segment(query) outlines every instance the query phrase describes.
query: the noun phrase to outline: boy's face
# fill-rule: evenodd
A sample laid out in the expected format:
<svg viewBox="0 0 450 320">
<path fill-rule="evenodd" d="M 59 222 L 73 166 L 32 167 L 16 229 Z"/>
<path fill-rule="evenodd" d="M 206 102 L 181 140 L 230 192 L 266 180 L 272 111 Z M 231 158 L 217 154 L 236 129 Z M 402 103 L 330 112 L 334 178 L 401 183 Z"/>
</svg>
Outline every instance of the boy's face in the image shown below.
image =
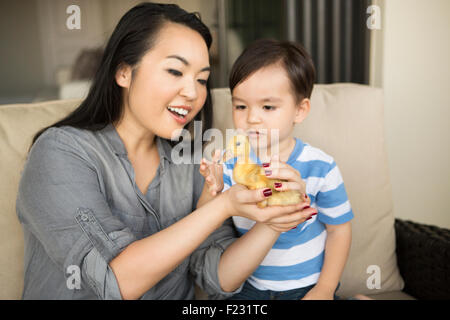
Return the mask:
<svg viewBox="0 0 450 320">
<path fill-rule="evenodd" d="M 274 150 L 277 143 L 280 153 L 292 144 L 292 134 L 295 123 L 300 123 L 306 116 L 309 110 L 309 99 L 305 99 L 301 102 L 297 102 L 292 90 L 290 81 L 283 67 L 277 64 L 273 64 L 257 71 L 235 87 L 232 93 L 233 115 L 233 121 L 236 129 L 242 129 L 247 133 L 253 147 Z M 300 105 L 306 100 L 308 100 L 308 110 L 304 110 Z M 278 132 L 278 140 L 275 133 Z"/>
</svg>

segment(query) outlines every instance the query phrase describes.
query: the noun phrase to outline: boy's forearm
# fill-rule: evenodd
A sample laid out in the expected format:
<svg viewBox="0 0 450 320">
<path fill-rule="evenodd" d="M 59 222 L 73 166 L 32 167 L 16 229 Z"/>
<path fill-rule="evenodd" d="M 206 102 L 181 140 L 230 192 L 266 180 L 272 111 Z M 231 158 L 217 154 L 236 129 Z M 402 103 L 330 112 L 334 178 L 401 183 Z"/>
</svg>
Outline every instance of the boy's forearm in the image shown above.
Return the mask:
<svg viewBox="0 0 450 320">
<path fill-rule="evenodd" d="M 231 292 L 237 289 L 254 271 L 261 263 L 280 235 L 280 232 L 275 231 L 266 225 L 261 223 L 256 223 L 250 230 L 227 248 L 220 259 L 218 272 L 219 276 L 219 281 L 223 290 L 227 292 Z"/>
<path fill-rule="evenodd" d="M 351 226 L 350 221 L 346 223 L 338 226 L 332 226 L 329 232 L 327 226 L 327 238 L 326 242 L 324 262 L 320 276 L 318 281 L 316 287 L 329 293 L 334 294 L 346 263 L 350 249 L 351 243 Z"/>
</svg>

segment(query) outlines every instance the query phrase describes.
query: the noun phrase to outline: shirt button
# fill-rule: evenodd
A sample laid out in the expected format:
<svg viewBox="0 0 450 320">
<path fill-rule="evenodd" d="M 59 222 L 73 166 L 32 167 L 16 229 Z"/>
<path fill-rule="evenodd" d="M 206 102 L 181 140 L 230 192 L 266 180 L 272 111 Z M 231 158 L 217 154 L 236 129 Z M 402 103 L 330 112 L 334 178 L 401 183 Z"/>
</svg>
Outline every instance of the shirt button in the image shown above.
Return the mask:
<svg viewBox="0 0 450 320">
<path fill-rule="evenodd" d="M 81 216 L 81 220 L 84 221 L 88 221 L 89 219 L 88 215 L 86 214 L 82 214 Z"/>
</svg>

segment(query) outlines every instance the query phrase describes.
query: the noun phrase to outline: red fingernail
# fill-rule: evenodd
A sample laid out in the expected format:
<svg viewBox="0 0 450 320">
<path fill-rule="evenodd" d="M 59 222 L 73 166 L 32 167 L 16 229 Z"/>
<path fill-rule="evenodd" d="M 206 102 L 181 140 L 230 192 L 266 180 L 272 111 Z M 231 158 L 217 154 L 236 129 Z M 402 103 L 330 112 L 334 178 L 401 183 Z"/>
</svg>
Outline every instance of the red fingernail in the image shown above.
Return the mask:
<svg viewBox="0 0 450 320">
<path fill-rule="evenodd" d="M 294 227 L 290 230 L 298 228 L 296 227 Z"/>
<path fill-rule="evenodd" d="M 280 183 L 277 182 L 275 183 L 274 184 L 276 188 L 281 188 L 282 187 L 282 183 Z"/>
<path fill-rule="evenodd" d="M 308 220 L 312 219 L 312 217 L 308 217 L 308 218 L 305 219 Z"/>
<path fill-rule="evenodd" d="M 317 215 L 317 212 L 316 212 L 311 215 L 312 216 Z"/>
<path fill-rule="evenodd" d="M 265 197 L 268 197 L 272 195 L 272 190 L 270 189 L 267 189 L 263 190 L 263 193 Z"/>
<path fill-rule="evenodd" d="M 272 170 L 265 170 L 265 175 L 268 176 L 272 174 Z"/>
<path fill-rule="evenodd" d="M 306 209 L 310 208 L 310 206 L 306 206 L 306 207 L 303 208 Z"/>
<path fill-rule="evenodd" d="M 262 166 L 265 167 L 269 167 L 270 165 L 270 163 L 263 163 Z"/>
</svg>

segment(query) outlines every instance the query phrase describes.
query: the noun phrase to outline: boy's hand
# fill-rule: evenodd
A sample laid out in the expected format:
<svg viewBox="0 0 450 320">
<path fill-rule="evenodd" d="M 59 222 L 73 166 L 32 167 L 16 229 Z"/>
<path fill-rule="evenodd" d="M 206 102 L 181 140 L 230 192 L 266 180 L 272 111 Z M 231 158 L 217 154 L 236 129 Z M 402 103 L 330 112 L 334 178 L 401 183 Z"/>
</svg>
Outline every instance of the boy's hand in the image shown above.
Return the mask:
<svg viewBox="0 0 450 320">
<path fill-rule="evenodd" d="M 208 190 L 213 197 L 222 191 L 224 187 L 223 178 L 223 168 L 222 164 L 219 164 L 221 154 L 221 150 L 216 149 L 211 162 L 203 158 L 201 163 L 199 173 L 204 177 L 208 187 Z"/>
</svg>

